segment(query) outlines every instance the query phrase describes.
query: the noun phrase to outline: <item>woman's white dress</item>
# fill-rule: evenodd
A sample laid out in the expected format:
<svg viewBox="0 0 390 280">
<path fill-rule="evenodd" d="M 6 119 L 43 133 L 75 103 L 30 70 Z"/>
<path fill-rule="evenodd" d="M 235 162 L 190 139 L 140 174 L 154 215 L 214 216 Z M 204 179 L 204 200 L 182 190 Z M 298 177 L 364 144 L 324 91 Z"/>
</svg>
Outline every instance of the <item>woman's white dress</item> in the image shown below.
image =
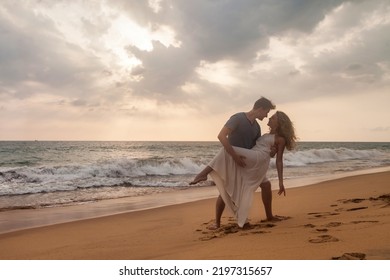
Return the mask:
<svg viewBox="0 0 390 280">
<path fill-rule="evenodd" d="M 238 147 L 233 147 L 237 154 L 245 157 L 246 167 L 239 167 L 223 147 L 209 164 L 213 170 L 210 174 L 217 187 L 224 202 L 232 211 L 236 217 L 238 225 L 242 227 L 246 222 L 253 198 L 253 194 L 260 185 L 265 177 L 269 166 L 271 145 L 274 145 L 275 138 L 275 134 L 265 134 L 256 141 L 256 145 L 251 149 L 247 149 Z"/>
</svg>

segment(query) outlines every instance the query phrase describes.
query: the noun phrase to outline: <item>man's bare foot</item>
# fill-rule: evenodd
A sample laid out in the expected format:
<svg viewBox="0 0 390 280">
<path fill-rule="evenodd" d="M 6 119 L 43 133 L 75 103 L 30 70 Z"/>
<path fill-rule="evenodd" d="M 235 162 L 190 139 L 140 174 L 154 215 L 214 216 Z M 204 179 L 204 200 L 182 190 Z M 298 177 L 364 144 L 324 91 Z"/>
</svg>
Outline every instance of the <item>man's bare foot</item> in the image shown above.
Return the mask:
<svg viewBox="0 0 390 280">
<path fill-rule="evenodd" d="M 245 229 L 243 230 L 247 229 L 251 229 L 252 227 L 250 223 L 248 222 L 247 222 L 243 225 L 242 229 Z"/>
<path fill-rule="evenodd" d="M 211 230 L 215 230 L 221 227 L 219 226 L 221 225 L 214 224 L 207 227 L 207 229 Z"/>
<path fill-rule="evenodd" d="M 207 176 L 204 177 L 197 175 L 193 181 L 188 184 L 193 185 L 198 183 L 202 181 L 206 181 L 207 180 Z"/>
<path fill-rule="evenodd" d="M 276 222 L 289 219 L 290 217 L 275 215 L 271 218 L 268 218 L 264 220 L 261 220 L 261 222 Z"/>
</svg>

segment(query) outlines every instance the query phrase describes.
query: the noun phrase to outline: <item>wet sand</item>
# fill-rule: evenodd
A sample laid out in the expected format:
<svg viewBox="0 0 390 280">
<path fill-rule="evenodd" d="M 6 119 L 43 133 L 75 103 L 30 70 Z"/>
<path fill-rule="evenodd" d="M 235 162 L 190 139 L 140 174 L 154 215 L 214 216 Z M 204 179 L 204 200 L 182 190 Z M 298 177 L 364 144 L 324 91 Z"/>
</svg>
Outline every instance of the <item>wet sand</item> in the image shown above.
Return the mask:
<svg viewBox="0 0 390 280">
<path fill-rule="evenodd" d="M 278 222 L 261 221 L 265 216 L 259 193 L 255 194 L 254 202 L 250 214 L 250 226 L 246 229 L 239 229 L 228 210 L 224 212 L 221 229 L 215 230 L 206 229 L 213 223 L 216 190 L 212 188 L 202 188 L 184 191 L 181 198 L 167 194 L 164 199 L 157 195 L 155 199 L 163 205 L 157 208 L 152 204 L 141 205 L 124 200 L 107 201 L 97 205 L 82 205 L 53 209 L 18 210 L 1 213 L 0 220 L 3 226 L 7 220 L 8 229 L 2 231 L 14 231 L 0 234 L 0 259 L 160 259 L 273 259 L 277 260 L 290 259 L 302 260 L 355 259 L 390 260 L 390 208 L 389 193 L 390 171 L 379 173 L 360 175 L 332 180 L 303 187 L 288 189 L 286 197 L 280 197 L 274 191 L 273 209 L 276 214 L 285 217 Z M 40 223 L 27 222 L 35 217 L 40 217 Z M 25 216 L 16 223 L 13 218 Z M 56 224 L 42 226 L 46 216 L 47 224 Z M 13 229 L 8 228 L 13 221 L 15 225 Z M 140 211 L 133 211 L 141 208 L 150 208 Z M 63 214 L 65 208 L 68 215 Z M 27 229 L 20 228 L 35 227 Z"/>
</svg>

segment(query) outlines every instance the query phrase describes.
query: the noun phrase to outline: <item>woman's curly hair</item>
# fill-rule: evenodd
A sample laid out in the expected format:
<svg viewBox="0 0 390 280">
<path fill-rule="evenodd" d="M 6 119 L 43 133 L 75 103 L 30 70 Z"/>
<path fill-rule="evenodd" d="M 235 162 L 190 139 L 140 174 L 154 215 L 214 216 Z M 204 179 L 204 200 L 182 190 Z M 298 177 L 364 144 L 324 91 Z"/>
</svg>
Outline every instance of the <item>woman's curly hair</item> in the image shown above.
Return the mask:
<svg viewBox="0 0 390 280">
<path fill-rule="evenodd" d="M 282 137 L 286 140 L 286 146 L 287 150 L 292 150 L 295 148 L 297 139 L 295 132 L 294 126 L 292 122 L 288 116 L 283 112 L 277 110 L 276 114 L 278 121 L 278 123 L 277 134 Z"/>
</svg>

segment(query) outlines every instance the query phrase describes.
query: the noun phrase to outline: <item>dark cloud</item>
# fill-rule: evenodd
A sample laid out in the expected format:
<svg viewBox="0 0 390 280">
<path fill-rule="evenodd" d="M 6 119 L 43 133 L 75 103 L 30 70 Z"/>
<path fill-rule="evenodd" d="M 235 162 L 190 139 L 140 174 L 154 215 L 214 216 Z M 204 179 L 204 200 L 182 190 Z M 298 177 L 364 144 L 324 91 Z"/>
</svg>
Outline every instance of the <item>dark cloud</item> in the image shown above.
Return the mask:
<svg viewBox="0 0 390 280">
<path fill-rule="evenodd" d="M 353 110 L 355 101 L 365 105 L 359 96 L 378 101 L 374 111 L 365 111 L 367 116 L 387 112 L 390 64 L 389 0 L 359 0 L 353 1 L 331 0 L 212 0 L 187 1 L 179 0 L 162 0 L 157 14 L 149 5 L 148 1 L 128 0 L 106 1 L 25 0 L 23 5 L 16 1 L 0 1 L 0 113 L 3 119 L 12 119 L 21 131 L 26 120 L 37 125 L 51 121 L 57 128 L 59 123 L 82 121 L 100 128 L 100 122 L 107 119 L 118 125 L 136 117 L 139 127 L 145 126 L 142 120 L 149 120 L 182 121 L 189 115 L 193 119 L 208 120 L 242 109 L 249 109 L 260 96 L 267 96 L 279 106 L 294 104 L 291 108 L 305 108 L 308 103 L 340 99 L 349 101 L 337 106 Z M 161 39 L 161 30 L 172 30 L 175 37 L 171 44 Z M 379 124 L 376 131 L 388 131 L 388 124 Z M 143 64 L 132 67 L 135 57 Z M 327 121 L 338 125 L 342 123 L 326 117 Z M 147 131 L 154 131 L 155 127 L 148 127 Z M 70 128 L 65 135 L 73 133 Z"/>
<path fill-rule="evenodd" d="M 110 2 L 82 3 L 81 7 L 92 10 L 97 16 L 90 18 L 81 14 L 79 32 L 87 42 L 83 47 L 66 39 L 58 27 L 58 22 L 44 13 L 33 12 L 35 7 L 45 7 L 46 12 L 60 4 L 66 7 L 67 1 L 31 1 L 29 5 L 16 5 L 11 2 L 3 2 L 0 14 L 0 94 L 23 98 L 35 93 L 37 88 L 22 84 L 28 80 L 44 85 L 51 94 L 67 99 L 70 105 L 73 100 L 83 100 L 88 104 L 94 103 L 116 104 L 133 95 L 148 99 L 165 100 L 174 103 L 193 103 L 200 102 L 212 104 L 218 100 L 228 103 L 234 101 L 244 104 L 246 99 L 250 103 L 271 88 L 284 83 L 294 86 L 300 93 L 293 98 L 305 98 L 324 93 L 320 90 L 313 94 L 313 83 L 322 82 L 337 87 L 336 83 L 329 83 L 336 75 L 338 83 L 346 77 L 372 83 L 386 76 L 386 68 L 380 66 L 389 62 L 390 35 L 387 31 L 388 25 L 384 25 L 364 34 L 364 42 L 351 45 L 350 52 L 329 52 L 329 56 L 311 57 L 307 53 L 306 64 L 300 70 L 283 61 L 270 73 L 260 72 L 244 76 L 251 68 L 260 50 L 268 48 L 270 37 L 283 37 L 295 31 L 299 36 L 309 35 L 330 12 L 343 3 L 348 6 L 348 11 L 336 19 L 334 32 L 341 35 L 345 29 L 352 28 L 360 23 L 360 15 L 365 12 L 388 7 L 385 1 L 300 0 L 283 1 L 269 0 L 182 1 L 176 0 L 162 1 L 160 13 L 155 13 L 148 5 L 148 1 L 125 0 Z M 121 15 L 126 15 L 142 26 L 155 29 L 162 25 L 170 26 L 181 43 L 180 47 L 166 46 L 157 41 L 153 41 L 153 51 L 141 51 L 130 43 L 122 48 L 128 52 L 130 58 L 134 54 L 143 64 L 129 70 L 127 76 L 117 77 L 114 63 L 102 63 L 102 57 L 105 53 L 103 38 L 110 28 L 112 20 Z M 244 84 L 231 88 L 223 88 L 200 79 L 195 71 L 203 60 L 212 63 L 227 59 L 236 63 Z M 180 88 L 187 83 L 199 85 L 200 95 L 188 95 Z M 311 74 L 312 80 L 303 82 L 304 71 Z M 273 59 L 264 55 L 257 59 L 266 62 Z M 101 80 L 111 81 L 101 86 Z M 277 98 L 283 99 L 285 95 L 281 94 Z M 286 89 L 274 90 L 283 93 Z"/>
<path fill-rule="evenodd" d="M 145 74 L 145 69 L 144 67 L 140 65 L 141 66 L 134 67 L 131 71 L 131 75 L 135 76 L 139 76 L 143 74 L 144 72 Z"/>
<path fill-rule="evenodd" d="M 342 1 L 307 1 L 298 0 L 290 1 L 276 1 L 272 0 L 264 1 L 251 0 L 241 1 L 230 0 L 226 1 L 170 1 L 174 8 L 165 7 L 163 19 L 175 27 L 179 37 L 185 44 L 192 45 L 200 59 L 215 61 L 228 58 L 240 60 L 253 59 L 257 51 L 267 45 L 269 36 L 296 29 L 307 33 L 314 28 L 318 22 L 322 20 L 328 11 L 338 6 Z"/>
<path fill-rule="evenodd" d="M 351 72 L 356 71 L 357 71 L 361 69 L 362 69 L 362 65 L 360 64 L 351 64 L 347 66 L 346 69 L 348 71 L 353 71 Z"/>
<path fill-rule="evenodd" d="M 74 106 L 79 107 L 83 107 L 87 105 L 87 102 L 85 100 L 81 99 L 76 99 L 78 100 L 74 100 L 74 101 L 70 103 Z"/>
<path fill-rule="evenodd" d="M 183 85 L 193 74 L 195 68 L 199 62 L 198 60 L 193 58 L 193 53 L 184 48 L 166 47 L 159 42 L 155 42 L 153 52 L 140 51 L 136 49 L 133 49 L 133 53 L 143 62 L 142 68 L 136 68 L 143 72 L 142 73 L 143 78 L 141 82 L 138 82 L 131 85 L 134 90 L 134 93 L 142 95 L 149 94 L 156 97 L 160 95 L 164 98 L 171 99 L 179 98 L 178 92 L 178 88 Z"/>
<path fill-rule="evenodd" d="M 328 12 L 339 5 L 343 1 L 256 1 L 238 1 L 230 0 L 228 1 L 166 1 L 162 3 L 163 8 L 159 14 L 148 13 L 150 22 L 157 24 L 166 24 L 173 27 L 178 38 L 182 43 L 180 48 L 171 47 L 167 48 L 158 43 L 154 43 L 154 51 L 148 52 L 131 51 L 143 62 L 143 79 L 141 83 L 132 86 L 136 94 L 159 96 L 177 102 L 183 101 L 185 97 L 179 89 L 186 81 L 200 83 L 193 71 L 203 60 L 213 62 L 226 59 L 238 62 L 243 69 L 249 69 L 258 51 L 268 46 L 270 36 L 280 36 L 291 30 L 298 30 L 302 32 L 309 32 L 322 20 Z M 204 94 L 208 97 L 215 92 L 210 90 Z M 130 8 L 130 3 L 128 8 L 131 14 L 137 5 Z M 258 90 L 253 90 L 253 95 L 257 95 Z M 143 7 L 141 14 L 145 14 L 145 7 Z M 291 69 L 289 73 L 298 73 Z"/>
<path fill-rule="evenodd" d="M 22 98 L 29 96 L 41 91 L 42 89 L 26 85 L 20 86 L 24 83 L 32 82 L 42 84 L 54 94 L 68 96 L 77 96 L 82 92 L 86 92 L 90 85 L 90 78 L 94 75 L 96 71 L 100 71 L 101 66 L 96 58 L 89 56 L 84 56 L 83 51 L 79 46 L 66 42 L 52 20 L 42 15 L 34 13 L 29 6 L 18 6 L 17 8 L 12 5 L 8 6 L 3 4 L 3 13 L 0 17 L 1 34 L 0 41 L 0 89 L 12 88 L 15 93 L 14 96 Z"/>
</svg>

